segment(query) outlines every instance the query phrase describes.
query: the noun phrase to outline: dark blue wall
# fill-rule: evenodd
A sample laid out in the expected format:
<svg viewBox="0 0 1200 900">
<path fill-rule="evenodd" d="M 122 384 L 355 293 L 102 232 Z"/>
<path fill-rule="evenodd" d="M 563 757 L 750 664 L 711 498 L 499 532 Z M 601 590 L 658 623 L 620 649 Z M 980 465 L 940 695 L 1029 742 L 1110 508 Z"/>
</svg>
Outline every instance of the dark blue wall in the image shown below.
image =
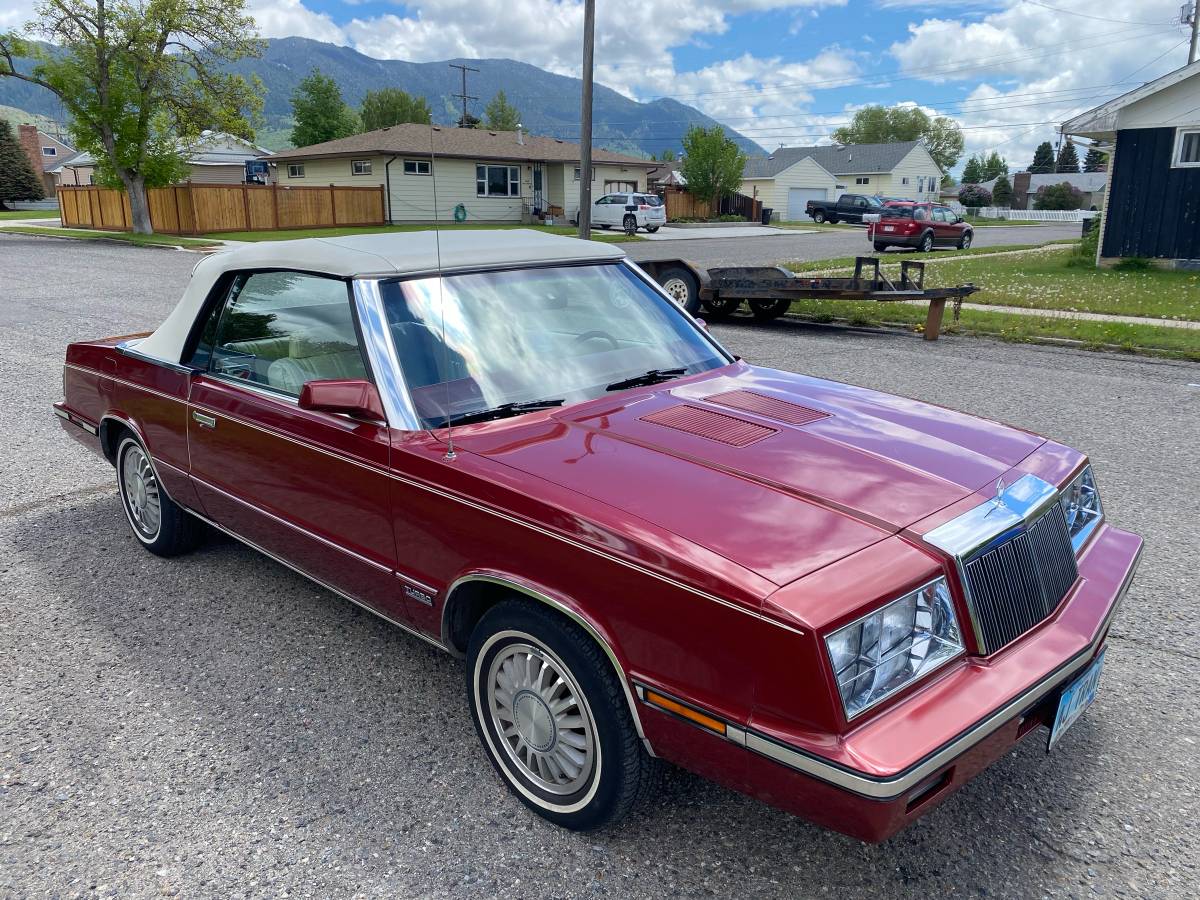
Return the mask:
<svg viewBox="0 0 1200 900">
<path fill-rule="evenodd" d="M 1176 128 L 1125 129 L 1118 132 L 1102 253 L 1103 257 L 1136 257 L 1182 259 L 1200 259 L 1200 168 L 1171 168 Z"/>
</svg>

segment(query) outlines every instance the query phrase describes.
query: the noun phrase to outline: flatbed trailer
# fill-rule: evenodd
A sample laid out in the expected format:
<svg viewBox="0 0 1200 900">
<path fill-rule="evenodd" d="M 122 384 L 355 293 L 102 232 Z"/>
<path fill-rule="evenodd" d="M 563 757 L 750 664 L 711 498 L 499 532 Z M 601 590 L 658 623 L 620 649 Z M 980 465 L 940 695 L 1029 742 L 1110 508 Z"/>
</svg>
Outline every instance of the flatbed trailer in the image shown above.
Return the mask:
<svg viewBox="0 0 1200 900">
<path fill-rule="evenodd" d="M 809 299 L 891 302 L 923 300 L 929 304 L 924 334 L 926 340 L 938 340 L 947 301 L 953 301 L 956 320 L 963 299 L 978 290 L 973 284 L 939 288 L 924 288 L 925 263 L 920 261 L 901 260 L 899 278 L 893 281 L 886 276 L 877 257 L 856 257 L 853 277 L 811 276 L 793 273 L 780 267 L 720 267 L 704 269 L 681 259 L 640 262 L 639 266 L 660 284 L 673 299 L 694 315 L 704 311 L 715 320 L 730 317 L 745 302 L 756 321 L 768 321 L 783 315 L 794 300 Z"/>
</svg>

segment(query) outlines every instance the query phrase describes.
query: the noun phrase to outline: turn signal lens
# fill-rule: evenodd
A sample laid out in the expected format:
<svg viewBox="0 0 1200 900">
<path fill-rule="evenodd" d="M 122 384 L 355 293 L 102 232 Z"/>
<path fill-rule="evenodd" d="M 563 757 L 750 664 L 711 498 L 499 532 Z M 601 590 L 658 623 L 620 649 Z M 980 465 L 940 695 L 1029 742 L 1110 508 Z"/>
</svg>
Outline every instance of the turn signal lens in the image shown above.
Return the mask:
<svg viewBox="0 0 1200 900">
<path fill-rule="evenodd" d="M 644 695 L 647 702 L 691 721 L 707 729 L 722 735 L 726 734 L 726 726 L 723 722 L 653 691 L 646 690 Z"/>
</svg>

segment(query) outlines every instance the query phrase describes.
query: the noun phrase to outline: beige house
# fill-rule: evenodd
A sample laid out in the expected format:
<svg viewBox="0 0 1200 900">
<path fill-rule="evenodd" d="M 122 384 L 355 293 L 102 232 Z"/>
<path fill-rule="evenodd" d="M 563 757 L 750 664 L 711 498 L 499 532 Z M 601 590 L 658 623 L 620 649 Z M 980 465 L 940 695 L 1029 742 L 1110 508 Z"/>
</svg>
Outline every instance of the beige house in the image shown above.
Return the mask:
<svg viewBox="0 0 1200 900">
<path fill-rule="evenodd" d="M 536 212 L 575 219 L 579 208 L 580 145 L 530 134 L 414 124 L 403 124 L 310 146 L 276 153 L 264 158 L 274 167 L 273 178 L 282 186 L 384 186 L 387 218 L 393 222 L 454 221 L 457 208 L 467 221 L 520 222 Z M 612 191 L 647 189 L 647 172 L 657 166 L 654 162 L 598 149 L 593 151 L 591 182 L 593 199 Z"/>
<path fill-rule="evenodd" d="M 49 134 L 30 124 L 19 124 L 18 129 L 18 139 L 35 172 L 41 175 L 43 183 L 43 191 L 46 197 L 54 197 L 56 181 L 53 173 L 65 161 L 76 156 L 77 152 L 59 137 Z"/>
<path fill-rule="evenodd" d="M 920 141 L 877 144 L 835 145 L 782 148 L 765 157 L 753 157 L 747 160 L 740 192 L 757 198 L 774 210 L 776 218 L 794 220 L 804 218 L 807 200 L 834 200 L 843 192 L 913 200 L 937 200 L 943 172 Z"/>
</svg>

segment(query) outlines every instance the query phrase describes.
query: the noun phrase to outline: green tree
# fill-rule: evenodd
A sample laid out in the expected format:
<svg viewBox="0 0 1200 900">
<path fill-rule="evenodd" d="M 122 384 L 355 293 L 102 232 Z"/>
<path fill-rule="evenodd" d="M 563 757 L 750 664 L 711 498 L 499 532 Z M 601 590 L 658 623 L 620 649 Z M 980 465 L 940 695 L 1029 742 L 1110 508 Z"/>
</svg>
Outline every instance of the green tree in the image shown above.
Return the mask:
<svg viewBox="0 0 1200 900">
<path fill-rule="evenodd" d="M 1040 188 L 1035 194 L 1034 208 L 1038 210 L 1073 210 L 1080 209 L 1083 204 L 1083 194 L 1071 184 L 1065 182 L 1060 184 L 1046 185 Z"/>
<path fill-rule="evenodd" d="M 737 191 L 741 184 L 747 156 L 719 125 L 708 129 L 698 126 L 691 126 L 683 139 L 683 159 L 681 172 L 687 183 L 687 190 L 701 201 L 712 201 Z"/>
<path fill-rule="evenodd" d="M 888 107 L 875 105 L 865 107 L 856 112 L 851 124 L 837 129 L 833 136 L 836 141 L 845 144 L 880 143 L 922 140 L 929 153 L 943 170 L 950 170 L 962 155 L 964 144 L 963 137 L 958 125 L 948 117 L 931 118 L 919 108 L 906 106 Z"/>
<path fill-rule="evenodd" d="M 989 207 L 993 204 L 993 194 L 985 188 L 977 184 L 965 184 L 958 193 L 958 200 L 964 207 L 971 208 Z"/>
<path fill-rule="evenodd" d="M 1059 173 L 1079 173 L 1080 169 L 1079 161 L 1076 149 L 1072 141 L 1067 140 L 1060 150 L 1056 164 L 1055 171 Z"/>
<path fill-rule="evenodd" d="M 660 161 L 667 162 L 676 161 L 676 154 L 674 150 L 669 148 L 661 151 L 657 158 Z"/>
<path fill-rule="evenodd" d="M 1099 150 L 1095 146 L 1088 149 L 1083 164 L 1083 170 L 1086 172 L 1100 172 L 1107 171 L 1108 159 L 1108 155 Z"/>
<path fill-rule="evenodd" d="M 21 33 L 55 45 L 51 50 L 14 33 L 0 34 L 0 75 L 32 83 L 54 93 L 70 117 L 70 134 L 77 147 L 97 157 L 98 179 L 119 184 L 128 194 L 135 233 L 152 232 L 146 189 L 176 177 L 181 168 L 180 146 L 210 128 L 250 138 L 262 106 L 261 85 L 228 72 L 227 64 L 262 51 L 253 20 L 246 12 L 245 0 L 127 0 L 115 4 L 104 0 L 41 0 L 36 17 Z M 14 58 L 23 56 L 35 59 L 31 72 L 17 71 Z"/>
<path fill-rule="evenodd" d="M 1033 160 L 1028 170 L 1031 173 L 1049 173 L 1053 171 L 1055 163 L 1053 147 L 1049 141 L 1045 141 L 1036 148 Z"/>
<path fill-rule="evenodd" d="M 983 172 L 983 163 L 978 157 L 973 155 L 968 160 L 963 169 L 962 182 L 965 184 L 977 184 L 986 179 Z"/>
<path fill-rule="evenodd" d="M 1008 167 L 1007 162 L 995 151 L 991 151 L 986 158 L 982 159 L 982 169 L 983 181 L 988 181 L 997 178 L 1002 175 L 1007 175 L 1008 171 Z"/>
<path fill-rule="evenodd" d="M 294 126 L 290 136 L 294 147 L 303 147 L 345 137 L 357 133 L 359 129 L 356 115 L 343 101 L 340 90 L 335 80 L 315 68 L 300 83 L 290 100 L 293 112 Z"/>
<path fill-rule="evenodd" d="M 0 210 L 6 209 L 6 201 L 42 200 L 43 194 L 42 181 L 34 171 L 29 159 L 15 137 L 7 120 L 0 119 Z"/>
<path fill-rule="evenodd" d="M 486 106 L 484 111 L 486 124 L 488 129 L 498 131 L 515 131 L 520 122 L 520 112 L 508 102 L 504 90 L 499 90 L 493 97 Z"/>
<path fill-rule="evenodd" d="M 388 87 L 375 91 L 368 90 L 364 96 L 360 112 L 361 125 L 364 131 L 372 131 L 405 123 L 419 123 L 426 124 L 431 122 L 431 110 L 425 98 L 413 96 L 401 89 Z"/>
<path fill-rule="evenodd" d="M 994 184 L 992 193 L 993 197 L 993 205 L 1002 208 L 1011 208 L 1013 196 L 1013 188 L 1006 174 L 1001 174 L 997 178 Z"/>
</svg>

